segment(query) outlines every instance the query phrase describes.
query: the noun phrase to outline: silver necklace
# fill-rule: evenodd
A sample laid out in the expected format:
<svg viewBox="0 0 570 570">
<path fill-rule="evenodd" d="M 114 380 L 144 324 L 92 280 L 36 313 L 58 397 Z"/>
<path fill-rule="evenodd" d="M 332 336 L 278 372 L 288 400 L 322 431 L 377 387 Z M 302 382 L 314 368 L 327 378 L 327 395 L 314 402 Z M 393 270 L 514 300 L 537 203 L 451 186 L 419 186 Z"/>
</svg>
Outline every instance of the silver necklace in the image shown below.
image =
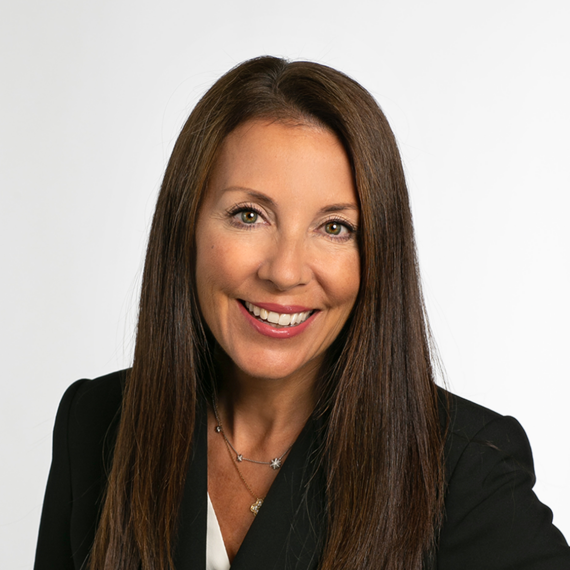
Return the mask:
<svg viewBox="0 0 570 570">
<path fill-rule="evenodd" d="M 231 449 L 235 453 L 237 462 L 247 461 L 253 463 L 263 465 L 269 465 L 274 470 L 281 468 L 283 457 L 292 449 L 292 445 L 283 453 L 278 457 L 273 458 L 269 461 L 260 461 L 244 457 L 244 456 L 237 451 L 224 432 L 217 408 L 216 399 L 212 399 L 214 413 L 217 423 L 215 430 L 218 433 L 222 435 L 226 443 Z"/>
<path fill-rule="evenodd" d="M 254 503 L 250 505 L 250 511 L 254 517 L 258 514 L 260 509 L 264 502 L 265 497 L 259 498 L 256 493 L 252 490 L 250 486 L 245 479 L 240 469 L 239 468 L 238 463 L 233 461 L 233 457 L 229 442 L 227 438 L 224 438 L 227 450 L 233 465 L 235 468 L 239 477 L 250 494 L 254 500 Z"/>
</svg>

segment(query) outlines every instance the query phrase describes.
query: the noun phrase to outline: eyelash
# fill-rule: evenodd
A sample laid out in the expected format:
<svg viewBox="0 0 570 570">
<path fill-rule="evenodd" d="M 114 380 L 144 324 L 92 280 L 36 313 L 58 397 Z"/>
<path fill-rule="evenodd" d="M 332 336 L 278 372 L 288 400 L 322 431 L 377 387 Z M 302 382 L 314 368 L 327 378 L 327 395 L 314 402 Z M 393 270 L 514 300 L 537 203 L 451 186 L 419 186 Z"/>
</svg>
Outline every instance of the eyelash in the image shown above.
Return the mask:
<svg viewBox="0 0 570 570">
<path fill-rule="evenodd" d="M 255 229 L 252 227 L 259 224 L 253 223 L 249 224 L 239 221 L 235 218 L 236 215 L 245 212 L 254 212 L 265 221 L 265 217 L 263 213 L 259 208 L 252 204 L 238 204 L 228 210 L 227 213 L 230 222 L 233 225 L 242 229 L 250 230 Z"/>
<path fill-rule="evenodd" d="M 347 230 L 347 234 L 336 236 L 332 234 L 326 234 L 328 238 L 334 241 L 342 242 L 347 241 L 353 238 L 357 230 L 356 226 L 345 219 L 341 217 L 335 216 L 337 217 L 332 217 L 324 221 L 320 226 L 322 228 L 329 224 L 334 223 L 338 224 L 342 226 Z"/>
<path fill-rule="evenodd" d="M 247 224 L 236 219 L 236 215 L 245 212 L 254 212 L 263 220 L 267 220 L 266 219 L 263 213 L 258 207 L 253 204 L 239 204 L 234 206 L 227 211 L 227 215 L 231 224 L 241 229 L 253 230 L 255 226 L 260 224 L 255 223 Z M 327 237 L 332 240 L 338 242 L 344 242 L 354 238 L 357 228 L 356 226 L 345 219 L 341 217 L 336 216 L 327 219 L 320 224 L 319 228 L 322 228 L 329 224 L 334 223 L 341 225 L 347 230 L 347 234 L 336 236 L 332 234 L 326 234 Z"/>
</svg>

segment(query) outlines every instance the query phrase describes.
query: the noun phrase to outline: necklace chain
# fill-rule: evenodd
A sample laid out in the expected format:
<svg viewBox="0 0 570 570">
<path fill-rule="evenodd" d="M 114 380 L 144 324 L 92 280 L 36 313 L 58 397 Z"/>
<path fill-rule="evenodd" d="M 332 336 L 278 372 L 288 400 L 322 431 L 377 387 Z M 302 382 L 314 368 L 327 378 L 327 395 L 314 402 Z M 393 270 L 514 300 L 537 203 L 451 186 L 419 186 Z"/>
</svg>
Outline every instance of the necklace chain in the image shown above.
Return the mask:
<svg viewBox="0 0 570 570">
<path fill-rule="evenodd" d="M 235 451 L 235 449 L 225 434 L 219 416 L 215 399 L 214 398 L 213 403 L 214 414 L 218 425 L 216 427 L 216 432 L 222 434 L 231 461 L 235 468 L 239 477 L 250 494 L 255 501 L 250 506 L 250 512 L 256 517 L 266 497 L 260 498 L 253 491 L 245 479 L 238 465 L 238 462 L 242 461 L 243 457 Z M 232 452 L 232 449 L 236 454 L 235 462 Z M 251 461 L 257 463 L 261 462 Z"/>
<path fill-rule="evenodd" d="M 227 445 L 235 454 L 235 458 L 237 462 L 248 461 L 248 462 L 263 465 L 269 465 L 272 469 L 276 470 L 281 467 L 283 459 L 291 449 L 292 445 L 287 448 L 279 457 L 276 457 L 269 461 L 261 461 L 248 458 L 245 457 L 237 451 L 231 442 L 227 437 L 223 429 L 217 408 L 216 400 L 213 398 L 213 408 L 215 417 L 218 425 L 215 427 L 217 433 L 221 433 Z"/>
<path fill-rule="evenodd" d="M 238 475 L 251 496 L 256 501 L 250 506 L 250 510 L 255 518 L 256 514 L 257 515 L 266 497 L 259 498 L 253 491 L 245 479 L 239 468 L 237 461 L 235 461 L 230 446 L 229 440 L 225 436 L 224 432 L 223 431 L 219 432 L 224 436 L 224 441 L 226 445 L 230 459 L 236 470 Z"/>
</svg>

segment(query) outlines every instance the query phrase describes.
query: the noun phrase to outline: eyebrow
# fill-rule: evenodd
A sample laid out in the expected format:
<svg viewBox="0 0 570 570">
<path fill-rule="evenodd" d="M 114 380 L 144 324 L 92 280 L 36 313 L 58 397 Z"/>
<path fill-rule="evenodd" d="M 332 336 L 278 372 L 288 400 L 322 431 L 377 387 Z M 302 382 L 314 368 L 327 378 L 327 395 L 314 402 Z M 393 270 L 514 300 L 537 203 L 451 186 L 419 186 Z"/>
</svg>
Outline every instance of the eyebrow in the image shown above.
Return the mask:
<svg viewBox="0 0 570 570">
<path fill-rule="evenodd" d="M 245 193 L 253 199 L 261 202 L 273 208 L 276 208 L 277 204 L 272 198 L 263 193 L 246 187 L 236 186 L 225 188 L 224 192 L 231 191 L 239 191 Z M 351 203 L 339 203 L 325 206 L 319 210 L 319 214 L 332 213 L 346 210 L 359 211 L 358 205 Z"/>
<path fill-rule="evenodd" d="M 224 192 L 233 191 L 238 191 L 242 192 L 246 194 L 253 199 L 261 202 L 273 208 L 275 208 L 277 205 L 273 199 L 261 192 L 256 191 L 252 189 L 246 187 L 236 186 L 225 188 Z"/>
<path fill-rule="evenodd" d="M 338 204 L 334 204 L 327 206 L 323 208 L 318 212 L 322 213 L 329 213 L 347 210 L 359 211 L 359 207 L 353 203 L 340 203 Z"/>
</svg>

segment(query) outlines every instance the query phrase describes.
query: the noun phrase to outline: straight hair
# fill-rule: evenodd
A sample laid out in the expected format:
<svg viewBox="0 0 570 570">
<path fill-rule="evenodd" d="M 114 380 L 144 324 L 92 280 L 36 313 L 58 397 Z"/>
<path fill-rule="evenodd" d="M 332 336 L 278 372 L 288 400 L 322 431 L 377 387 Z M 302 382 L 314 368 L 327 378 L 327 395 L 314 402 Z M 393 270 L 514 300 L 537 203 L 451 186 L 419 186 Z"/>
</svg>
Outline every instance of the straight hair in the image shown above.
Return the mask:
<svg viewBox="0 0 570 570">
<path fill-rule="evenodd" d="M 219 79 L 196 105 L 179 135 L 165 173 L 152 224 L 144 268 L 134 360 L 125 387 L 121 419 L 104 504 L 90 560 L 90 570 L 166 570 L 174 567 L 172 556 L 176 539 L 179 508 L 190 456 L 198 401 L 211 394 L 214 372 L 212 340 L 201 318 L 195 283 L 195 226 L 207 183 L 223 140 L 239 125 L 258 118 L 328 128 L 342 142 L 350 160 L 361 211 L 359 228 L 360 288 L 351 316 L 328 354 L 318 385 L 320 395 L 315 413 L 326 417 L 320 464 L 325 482 L 326 533 L 319 563 L 320 570 L 352 569 L 419 570 L 435 547 L 442 517 L 444 482 L 443 447 L 436 388 L 430 352 L 430 337 L 420 284 L 410 205 L 402 164 L 395 138 L 381 109 L 371 95 L 355 81 L 330 67 L 310 62 L 290 62 L 274 57 L 260 57 L 240 64 Z"/>
</svg>

